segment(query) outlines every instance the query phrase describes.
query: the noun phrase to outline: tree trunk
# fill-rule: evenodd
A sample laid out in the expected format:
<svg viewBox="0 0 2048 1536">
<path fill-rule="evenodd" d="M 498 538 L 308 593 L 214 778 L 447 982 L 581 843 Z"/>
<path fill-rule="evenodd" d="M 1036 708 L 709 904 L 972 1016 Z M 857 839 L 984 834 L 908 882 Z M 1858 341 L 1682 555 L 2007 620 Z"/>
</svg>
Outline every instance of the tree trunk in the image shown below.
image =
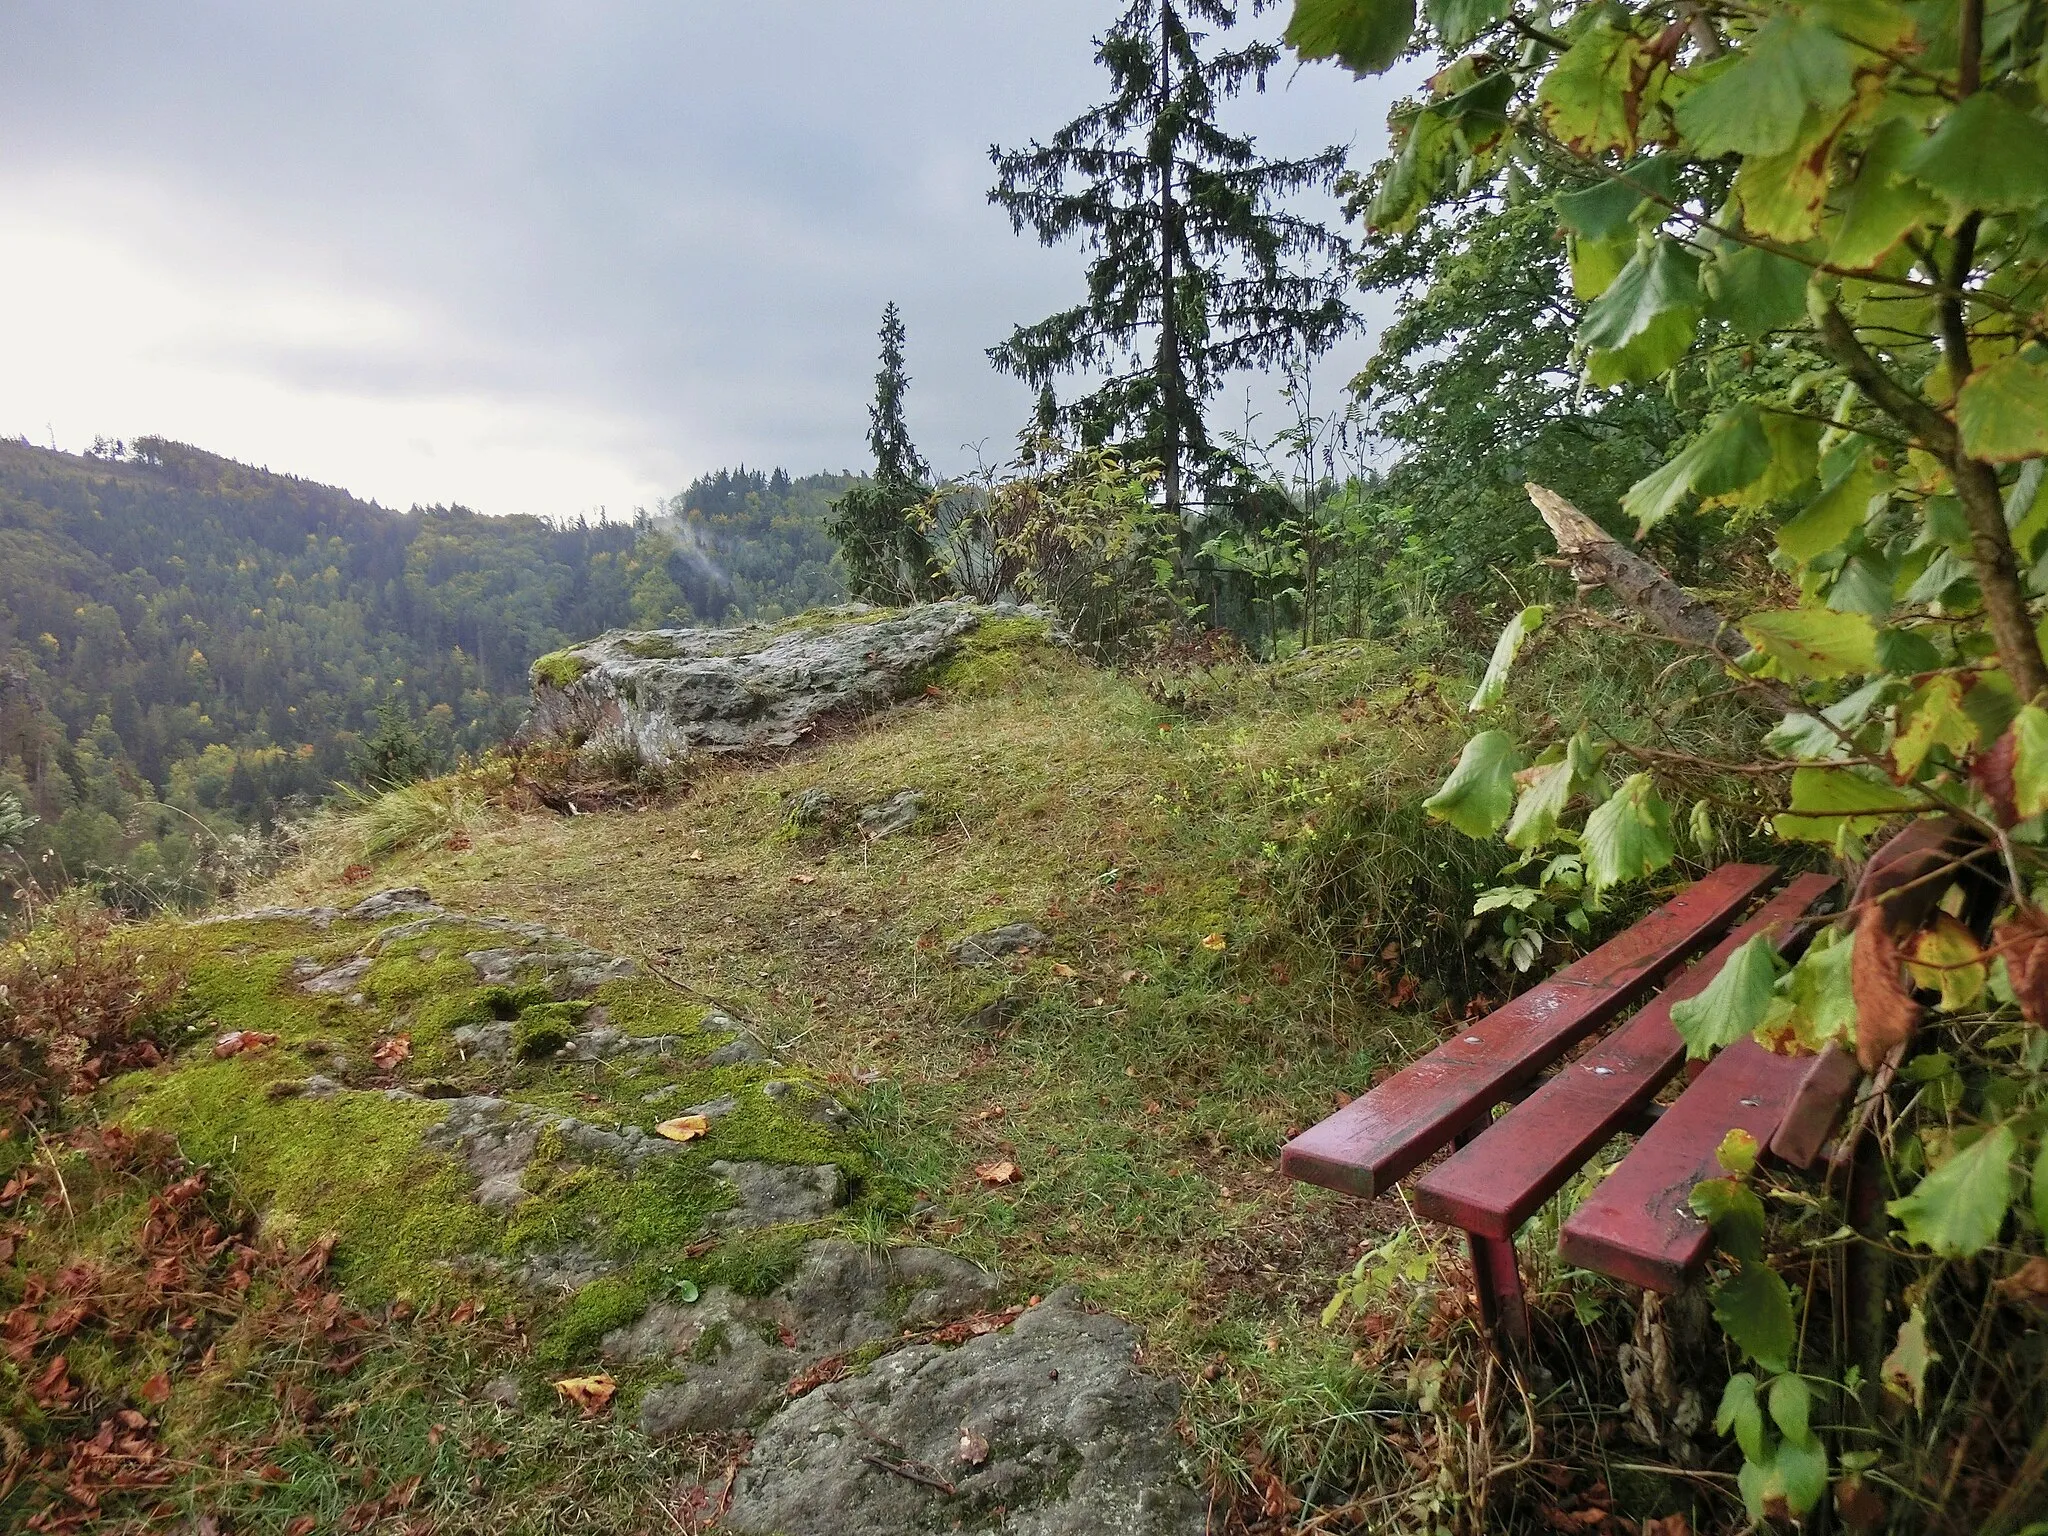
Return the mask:
<svg viewBox="0 0 2048 1536">
<path fill-rule="evenodd" d="M 1714 649 L 1733 661 L 1749 650 L 1739 634 L 1712 607 L 1693 595 L 1655 564 L 1627 548 L 1569 502 L 1543 486 L 1530 483 L 1524 487 L 1555 538 L 1560 552 L 1582 586 L 1605 586 L 1663 634 L 1686 643 Z"/>
<path fill-rule="evenodd" d="M 1181 529 L 1181 390 L 1175 306 L 1174 238 L 1176 222 L 1174 191 L 1174 144 L 1165 127 L 1171 101 L 1171 4 L 1160 4 L 1160 43 L 1157 116 L 1154 125 L 1159 183 L 1160 266 L 1160 333 L 1158 363 L 1162 426 L 1162 475 L 1165 506 L 1184 545 L 1185 536 Z"/>
</svg>

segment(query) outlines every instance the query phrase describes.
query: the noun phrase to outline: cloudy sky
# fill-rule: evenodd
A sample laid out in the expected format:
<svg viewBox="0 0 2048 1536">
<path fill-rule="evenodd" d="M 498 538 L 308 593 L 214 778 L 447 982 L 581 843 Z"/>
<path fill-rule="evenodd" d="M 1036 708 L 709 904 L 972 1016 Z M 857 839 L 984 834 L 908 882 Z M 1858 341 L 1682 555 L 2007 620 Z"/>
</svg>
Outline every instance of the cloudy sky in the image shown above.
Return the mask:
<svg viewBox="0 0 2048 1536">
<path fill-rule="evenodd" d="M 94 438 L 156 433 L 348 488 L 392 506 L 456 501 L 490 512 L 630 511 L 721 465 L 860 466 L 880 306 L 896 298 L 910 327 L 913 431 L 941 468 L 964 467 L 978 443 L 1000 451 L 1029 407 L 1021 385 L 991 374 L 982 349 L 1075 297 L 1079 252 L 1041 250 L 987 203 L 988 146 L 1047 134 L 1098 96 L 1090 40 L 1120 7 L 1116 0 L 293 0 L 7 0 L 0 31 L 0 432 L 77 450 Z M 1347 142 L 1361 164 L 1381 153 L 1387 92 L 1326 67 L 1282 73 L 1268 97 L 1240 102 L 1230 118 L 1277 153 Z M 1324 371 L 1334 385 L 1358 359 L 1357 345 Z M 1242 418 L 1244 387 L 1221 410 Z"/>
</svg>

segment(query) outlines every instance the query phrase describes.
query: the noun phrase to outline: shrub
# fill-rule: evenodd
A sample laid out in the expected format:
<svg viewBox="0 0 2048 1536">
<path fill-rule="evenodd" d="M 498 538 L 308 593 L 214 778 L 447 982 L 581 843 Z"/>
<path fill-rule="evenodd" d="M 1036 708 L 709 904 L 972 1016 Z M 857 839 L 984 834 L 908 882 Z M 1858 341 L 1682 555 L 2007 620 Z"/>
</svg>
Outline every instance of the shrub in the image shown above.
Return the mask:
<svg viewBox="0 0 2048 1536">
<path fill-rule="evenodd" d="M 140 951 L 120 942 L 109 915 L 80 903 L 67 903 L 46 914 L 42 922 L 0 956 L 0 1135 L 55 1119 L 65 1096 L 89 1092 L 109 1075 L 161 1059 L 149 1026 L 182 985 L 177 974 L 148 968 Z"/>
</svg>

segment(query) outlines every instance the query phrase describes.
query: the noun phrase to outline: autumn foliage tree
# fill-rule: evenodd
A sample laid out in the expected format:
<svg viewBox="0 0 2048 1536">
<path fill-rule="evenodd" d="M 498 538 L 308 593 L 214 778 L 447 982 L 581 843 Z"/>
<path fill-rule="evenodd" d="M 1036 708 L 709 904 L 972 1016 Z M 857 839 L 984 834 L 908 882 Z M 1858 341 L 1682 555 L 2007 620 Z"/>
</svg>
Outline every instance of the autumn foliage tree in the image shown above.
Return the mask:
<svg viewBox="0 0 2048 1536">
<path fill-rule="evenodd" d="M 1424 94 L 1395 111 L 1393 155 L 1370 187 L 1369 222 L 1390 238 L 1451 197 L 1525 198 L 1539 185 L 1569 240 L 1582 388 L 1592 403 L 1622 386 L 1713 379 L 1726 404 L 1623 497 L 1619 510 L 1647 531 L 1691 506 L 1773 524 L 1783 595 L 1740 618 L 1740 640 L 1700 650 L 1703 672 L 1778 713 L 1766 758 L 1716 763 L 1659 749 L 1655 722 L 1563 721 L 1559 740 L 1522 743 L 1500 728 L 1474 735 L 1430 810 L 1475 836 L 1502 835 L 1532 861 L 1575 860 L 1596 899 L 1652 876 L 1735 816 L 1858 865 L 1879 838 L 1914 825 L 1907 855 L 1873 862 L 1849 913 L 1788 969 L 1759 941 L 1674 1020 L 1700 1056 L 1752 1035 L 1772 1049 L 1851 1052 L 1871 1079 L 1852 1129 L 1879 1138 L 1888 1211 L 1849 1244 L 1888 1277 L 1871 1302 L 1889 1352 L 1844 1364 L 1807 1330 L 1818 1288 L 1766 1261 L 1787 1216 L 1766 1213 L 1742 1148 L 1694 1199 L 1728 1261 L 1715 1286 L 1716 1317 L 1751 1366 L 1731 1382 L 1717 1421 L 1742 1450 L 1741 1489 L 1754 1517 L 1805 1516 L 1833 1489 L 1838 1510 L 1915 1529 L 1938 1517 L 2010 1532 L 2039 1515 L 2048 1460 L 2048 1361 L 2038 1317 L 2002 1304 L 2048 1282 L 2048 909 L 2048 674 L 2041 631 L 2048 598 L 2048 49 L 2048 10 L 2034 0 L 1601 0 L 1580 6 L 1483 1 L 1296 0 L 1287 37 L 1302 55 L 1375 74 L 1412 55 L 1438 61 Z M 1531 606 L 1509 624 L 1472 709 L 1498 708 L 1518 649 L 1553 615 Z M 1929 1471 L 1947 1411 L 1971 1420 L 1971 1462 Z M 1848 1421 L 1831 1451 L 1817 1428 L 1823 1414 Z M 1831 1410 L 1817 1381 L 1832 1376 L 1852 1392 Z M 1923 1428 L 1892 1435 L 1899 1415 L 1927 1415 Z"/>
</svg>

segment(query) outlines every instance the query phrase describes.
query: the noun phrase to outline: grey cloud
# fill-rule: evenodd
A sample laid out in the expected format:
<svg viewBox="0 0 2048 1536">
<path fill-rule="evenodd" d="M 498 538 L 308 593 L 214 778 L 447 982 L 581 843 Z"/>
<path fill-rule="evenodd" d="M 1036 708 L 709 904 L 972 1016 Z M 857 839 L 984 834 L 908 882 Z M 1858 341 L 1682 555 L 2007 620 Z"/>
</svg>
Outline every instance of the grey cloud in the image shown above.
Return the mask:
<svg viewBox="0 0 2048 1536">
<path fill-rule="evenodd" d="M 238 272 L 293 271 L 429 316 L 417 341 L 294 345 L 223 337 L 212 353 L 290 379 L 392 396 L 443 388 L 566 404 L 612 419 L 643 464 L 784 463 L 795 469 L 860 463 L 877 312 L 894 297 L 911 328 L 912 425 L 940 463 L 958 463 L 957 444 L 1005 441 L 1027 406 L 1020 386 L 989 373 L 982 348 L 1073 296 L 1080 255 L 1020 241 L 985 200 L 987 145 L 1045 133 L 1092 100 L 1098 86 L 1089 40 L 1118 7 L 1080 0 L 968 3 L 957 0 L 612 0 L 608 3 L 66 3 L 14 0 L 0 26 L 0 195 L 55 178 L 144 182 L 159 195 L 120 209 L 127 237 L 159 261 Z M 1349 140 L 1377 147 L 1388 93 L 1319 69 L 1245 108 L 1241 119 L 1286 148 Z"/>
</svg>

